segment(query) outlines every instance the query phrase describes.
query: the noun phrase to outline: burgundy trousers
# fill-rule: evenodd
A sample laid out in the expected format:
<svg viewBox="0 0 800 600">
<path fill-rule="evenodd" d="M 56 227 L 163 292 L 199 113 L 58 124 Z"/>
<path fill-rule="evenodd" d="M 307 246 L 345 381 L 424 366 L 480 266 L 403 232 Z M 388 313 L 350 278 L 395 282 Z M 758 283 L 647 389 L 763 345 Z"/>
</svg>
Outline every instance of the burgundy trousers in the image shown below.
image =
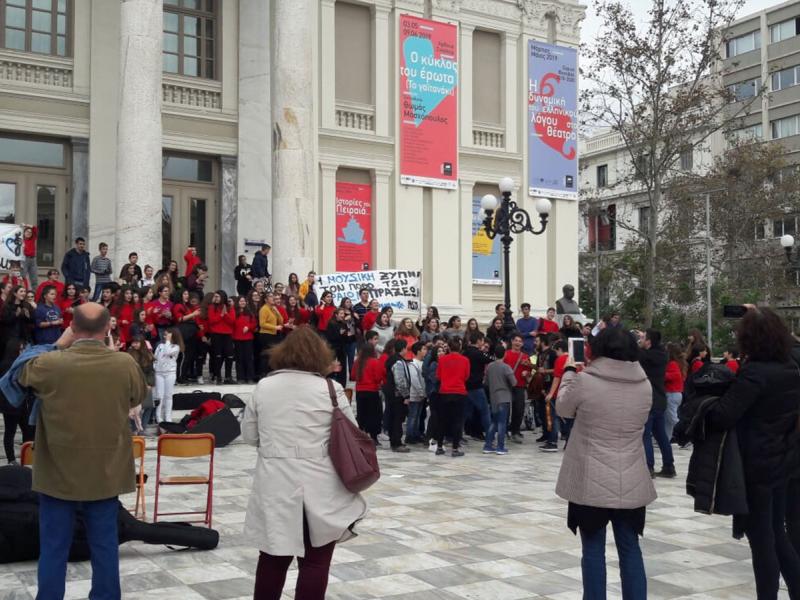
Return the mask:
<svg viewBox="0 0 800 600">
<path fill-rule="evenodd" d="M 312 547 L 310 542 L 307 524 L 304 519 L 304 535 L 305 557 L 298 559 L 298 575 L 295 591 L 295 598 L 305 600 L 324 600 L 327 587 L 330 564 L 335 546 L 335 541 L 318 548 Z M 261 552 L 259 558 L 255 581 L 254 600 L 280 600 L 285 582 L 287 572 L 294 556 L 276 556 Z"/>
</svg>

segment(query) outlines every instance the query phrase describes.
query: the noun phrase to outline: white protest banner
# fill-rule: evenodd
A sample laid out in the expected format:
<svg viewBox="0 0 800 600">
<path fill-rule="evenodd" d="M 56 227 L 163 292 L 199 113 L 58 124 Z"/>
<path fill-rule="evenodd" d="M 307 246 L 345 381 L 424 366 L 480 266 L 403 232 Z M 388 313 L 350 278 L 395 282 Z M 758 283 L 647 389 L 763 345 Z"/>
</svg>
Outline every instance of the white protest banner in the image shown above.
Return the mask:
<svg viewBox="0 0 800 600">
<path fill-rule="evenodd" d="M 0 269 L 7 270 L 11 268 L 11 261 L 23 261 L 22 243 L 23 235 L 21 226 L 14 224 L 0 224 Z"/>
<path fill-rule="evenodd" d="M 345 298 L 349 298 L 355 303 L 359 301 L 359 289 L 366 288 L 370 290 L 370 299 L 376 299 L 382 306 L 390 306 L 397 311 L 418 312 L 420 308 L 421 282 L 421 272 L 405 270 L 378 270 L 374 271 L 346 272 L 317 275 L 315 290 L 319 298 L 325 290 L 332 292 L 336 307 Z"/>
</svg>

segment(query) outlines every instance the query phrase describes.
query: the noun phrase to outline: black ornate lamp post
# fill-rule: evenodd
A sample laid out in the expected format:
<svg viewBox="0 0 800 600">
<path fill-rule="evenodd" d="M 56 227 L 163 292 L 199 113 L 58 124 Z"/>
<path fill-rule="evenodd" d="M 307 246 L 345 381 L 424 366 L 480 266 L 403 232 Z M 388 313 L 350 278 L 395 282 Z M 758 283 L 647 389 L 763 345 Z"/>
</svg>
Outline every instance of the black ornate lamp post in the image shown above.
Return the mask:
<svg viewBox="0 0 800 600">
<path fill-rule="evenodd" d="M 512 234 L 520 234 L 527 232 L 537 235 L 544 233 L 546 229 L 551 208 L 551 202 L 546 198 L 538 198 L 535 203 L 535 209 L 539 214 L 541 227 L 537 230 L 532 225 L 531 218 L 527 211 L 520 207 L 510 198 L 514 184 L 512 178 L 506 177 L 499 182 L 499 188 L 502 194 L 502 199 L 498 209 L 498 201 L 496 197 L 490 194 L 483 197 L 481 201 L 481 206 L 485 213 L 483 224 L 486 234 L 491 240 L 499 235 L 503 246 L 504 272 L 505 314 L 504 329 L 507 336 L 516 328 L 512 315 L 510 287 L 510 246 L 513 241 Z"/>
<path fill-rule="evenodd" d="M 794 236 L 786 234 L 780 238 L 780 244 L 785 250 L 787 262 L 787 267 L 789 270 L 800 271 L 800 252 L 795 252 L 794 257 L 792 251 L 795 243 Z"/>
</svg>

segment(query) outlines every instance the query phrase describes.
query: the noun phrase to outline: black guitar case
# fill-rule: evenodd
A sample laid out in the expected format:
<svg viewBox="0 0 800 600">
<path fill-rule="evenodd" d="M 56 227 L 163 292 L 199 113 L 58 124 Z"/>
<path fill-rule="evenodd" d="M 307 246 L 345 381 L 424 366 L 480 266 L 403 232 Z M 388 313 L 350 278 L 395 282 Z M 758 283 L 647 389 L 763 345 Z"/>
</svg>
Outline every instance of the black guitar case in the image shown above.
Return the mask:
<svg viewBox="0 0 800 600">
<path fill-rule="evenodd" d="M 17 466 L 0 466 L 0 563 L 5 563 L 36 560 L 39 554 L 38 495 L 31 490 L 32 471 L 28 468 Z M 218 547 L 219 535 L 216 530 L 182 523 L 146 523 L 139 521 L 120 504 L 118 520 L 118 535 L 120 544 L 130 541 L 141 541 L 150 544 L 177 546 L 202 550 L 210 550 Z M 76 520 L 75 532 L 69 558 L 71 562 L 89 560 L 90 554 L 84 526 L 80 514 Z"/>
<path fill-rule="evenodd" d="M 176 411 L 194 410 L 207 400 L 215 400 L 222 401 L 222 393 L 198 390 L 188 393 L 174 393 L 172 409 Z"/>
</svg>

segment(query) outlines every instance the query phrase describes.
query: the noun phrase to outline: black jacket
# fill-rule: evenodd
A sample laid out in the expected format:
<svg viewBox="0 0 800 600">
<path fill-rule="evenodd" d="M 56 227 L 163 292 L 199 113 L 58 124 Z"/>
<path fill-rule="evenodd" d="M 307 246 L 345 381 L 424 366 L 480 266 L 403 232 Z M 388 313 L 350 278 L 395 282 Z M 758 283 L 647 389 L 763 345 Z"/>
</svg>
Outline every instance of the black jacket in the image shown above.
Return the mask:
<svg viewBox="0 0 800 600">
<path fill-rule="evenodd" d="M 800 407 L 800 367 L 791 359 L 787 363 L 773 362 L 747 361 L 743 364 L 730 388 L 709 411 L 710 425 L 714 430 L 725 431 L 737 426 L 747 484 L 775 485 L 800 474 L 800 435 L 798 431 L 798 411 Z"/>
<path fill-rule="evenodd" d="M 666 367 L 669 359 L 667 353 L 660 345 L 649 349 L 640 349 L 639 356 L 639 361 L 651 384 L 652 390 L 653 409 L 662 411 L 666 410 L 665 375 Z"/>
<path fill-rule="evenodd" d="M 483 380 L 486 366 L 494 360 L 487 354 L 473 346 L 468 346 L 464 349 L 463 353 L 468 359 L 470 363 L 470 373 L 466 383 L 466 390 L 479 389 L 483 387 Z"/>
<path fill-rule="evenodd" d="M 62 261 L 61 271 L 67 284 L 73 283 L 89 287 L 91 273 L 90 264 L 90 257 L 88 252 L 78 252 L 76 248 L 71 248 L 65 255 Z"/>
</svg>

